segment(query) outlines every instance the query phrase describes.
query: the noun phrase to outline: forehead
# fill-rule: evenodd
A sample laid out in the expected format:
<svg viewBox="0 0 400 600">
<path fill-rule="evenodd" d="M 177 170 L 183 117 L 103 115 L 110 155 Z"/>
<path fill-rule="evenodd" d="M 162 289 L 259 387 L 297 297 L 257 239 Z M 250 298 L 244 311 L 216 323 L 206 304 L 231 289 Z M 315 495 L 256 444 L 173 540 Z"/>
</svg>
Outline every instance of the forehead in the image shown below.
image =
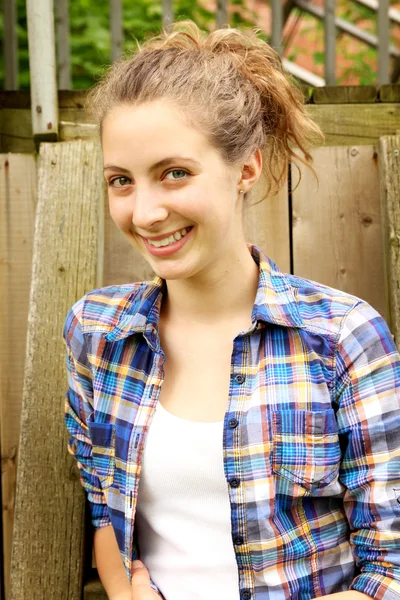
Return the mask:
<svg viewBox="0 0 400 600">
<path fill-rule="evenodd" d="M 188 126 L 179 110 L 169 103 L 164 101 L 155 101 L 136 106 L 125 104 L 112 108 L 103 122 L 102 139 L 103 154 L 109 159 L 114 158 L 118 155 L 127 155 L 141 161 L 162 159 L 166 155 L 195 155 L 198 160 L 204 159 L 209 153 L 213 151 L 204 134 L 198 129 Z"/>
</svg>

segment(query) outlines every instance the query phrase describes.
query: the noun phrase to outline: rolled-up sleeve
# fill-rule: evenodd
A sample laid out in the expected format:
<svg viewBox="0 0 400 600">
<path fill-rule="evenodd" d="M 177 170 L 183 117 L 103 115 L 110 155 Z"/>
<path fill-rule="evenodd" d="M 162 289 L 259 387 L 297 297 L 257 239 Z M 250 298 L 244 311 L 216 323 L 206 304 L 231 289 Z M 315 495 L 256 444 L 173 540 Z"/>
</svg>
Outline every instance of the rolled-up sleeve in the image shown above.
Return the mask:
<svg viewBox="0 0 400 600">
<path fill-rule="evenodd" d="M 389 600 L 399 600 L 400 596 L 400 356 L 387 324 L 381 315 L 366 302 L 360 300 L 349 312 L 344 320 L 336 353 L 336 387 L 337 417 L 343 455 L 340 478 L 346 489 L 344 497 L 344 507 L 351 530 L 350 541 L 358 572 L 350 587 L 374 598 Z"/>
<path fill-rule="evenodd" d="M 66 317 L 63 330 L 63 337 L 66 347 L 66 360 L 68 383 L 68 390 L 65 395 L 65 403 L 64 420 L 70 436 L 68 443 L 68 452 L 73 455 L 76 460 L 80 475 L 80 481 L 86 492 L 91 514 L 91 519 L 94 530 L 111 524 L 108 512 L 107 503 L 94 467 L 92 457 L 92 445 L 86 420 L 93 411 L 93 389 L 91 371 L 88 361 L 85 340 L 82 332 L 81 321 L 84 297 L 72 306 Z"/>
</svg>

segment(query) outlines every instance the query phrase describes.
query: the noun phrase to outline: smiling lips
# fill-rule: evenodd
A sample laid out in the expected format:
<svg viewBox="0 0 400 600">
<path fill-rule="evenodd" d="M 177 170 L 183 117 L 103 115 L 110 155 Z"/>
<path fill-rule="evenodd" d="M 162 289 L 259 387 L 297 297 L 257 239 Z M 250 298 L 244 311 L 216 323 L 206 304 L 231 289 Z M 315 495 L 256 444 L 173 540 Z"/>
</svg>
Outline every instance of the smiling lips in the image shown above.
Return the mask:
<svg viewBox="0 0 400 600">
<path fill-rule="evenodd" d="M 160 239 L 153 239 L 145 238 L 149 244 L 158 248 L 162 246 L 167 246 L 178 241 L 183 237 L 190 231 L 191 227 L 187 228 L 184 228 L 172 234 L 168 237 Z"/>
</svg>

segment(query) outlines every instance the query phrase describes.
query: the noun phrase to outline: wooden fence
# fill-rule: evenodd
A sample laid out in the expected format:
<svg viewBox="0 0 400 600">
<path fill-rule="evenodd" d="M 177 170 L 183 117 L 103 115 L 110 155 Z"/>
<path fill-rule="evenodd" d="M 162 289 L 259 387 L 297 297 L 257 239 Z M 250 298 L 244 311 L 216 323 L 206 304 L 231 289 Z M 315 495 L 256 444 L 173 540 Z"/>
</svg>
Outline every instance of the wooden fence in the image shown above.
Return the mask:
<svg viewBox="0 0 400 600">
<path fill-rule="evenodd" d="M 61 328 L 68 307 L 88 290 L 97 286 L 124 283 L 153 277 L 145 260 L 131 248 L 111 220 L 102 186 L 100 150 L 94 127 L 83 114 L 83 92 L 59 92 L 59 143 L 41 145 L 40 156 L 35 152 L 29 94 L 20 92 L 0 93 L 0 216 L 1 238 L 0 271 L 0 327 L 2 500 L 5 597 L 14 600 L 48 598 L 78 600 L 83 584 L 86 599 L 104 598 L 91 559 L 90 537 L 83 538 L 83 491 L 76 476 L 76 468 L 67 452 L 63 418 L 63 405 L 66 383 Z M 319 186 L 305 169 L 299 187 L 291 193 L 286 186 L 278 195 L 248 209 L 246 217 L 246 239 L 259 245 L 283 270 L 318 281 L 364 298 L 385 317 L 397 342 L 400 338 L 399 278 L 400 218 L 399 214 L 400 164 L 400 85 L 376 88 L 316 88 L 307 100 L 307 111 L 320 125 L 326 136 L 326 145 L 313 151 Z M 291 170 L 293 188 L 296 181 L 296 170 Z M 10 563 L 13 567 L 10 594 Z M 255 196 L 263 191 L 261 181 Z"/>
</svg>

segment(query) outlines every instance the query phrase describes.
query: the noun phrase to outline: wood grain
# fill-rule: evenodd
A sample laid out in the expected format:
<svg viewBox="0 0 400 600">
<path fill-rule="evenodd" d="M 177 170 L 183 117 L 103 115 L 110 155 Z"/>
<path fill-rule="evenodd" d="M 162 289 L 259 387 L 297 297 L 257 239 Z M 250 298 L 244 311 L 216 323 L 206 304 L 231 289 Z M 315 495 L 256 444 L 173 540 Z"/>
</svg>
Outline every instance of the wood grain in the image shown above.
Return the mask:
<svg viewBox="0 0 400 600">
<path fill-rule="evenodd" d="M 400 127 L 400 103 L 374 104 L 330 104 L 306 105 L 305 109 L 311 118 L 317 122 L 325 135 L 325 146 L 345 146 L 377 144 L 380 136 L 387 135 L 394 135 Z"/>
<path fill-rule="evenodd" d="M 293 252 L 294 274 L 311 279 L 355 295 L 367 301 L 386 318 L 387 314 L 385 292 L 383 255 L 381 233 L 381 214 L 377 152 L 374 146 L 319 148 L 312 153 L 319 179 L 319 189 L 308 171 L 303 169 L 301 183 L 293 193 Z"/>
<path fill-rule="evenodd" d="M 388 321 L 390 328 L 398 347 L 400 346 L 400 201 L 400 135 L 394 136 L 385 136 L 380 139 L 379 150 L 382 214 L 383 218 L 382 233 L 385 261 L 385 282 L 387 287 Z"/>
<path fill-rule="evenodd" d="M 4 576 L 6 596 L 8 596 L 15 495 L 17 450 L 19 437 L 28 310 L 36 203 L 36 161 L 34 155 L 8 154 L 0 156 L 0 226 L 1 234 L 0 277 L 0 359 L 1 386 L 0 390 L 1 430 L 2 500 Z"/>
<path fill-rule="evenodd" d="M 21 431 L 17 469 L 17 487 L 10 587 L 10 600 L 54 598 L 61 600 L 80 600 L 82 593 L 84 522 L 84 491 L 80 481 L 75 459 L 67 451 L 68 434 L 64 421 L 64 403 L 67 386 L 64 345 L 62 335 L 66 314 L 74 302 L 85 293 L 101 284 L 99 276 L 99 248 L 102 244 L 102 207 L 100 146 L 96 141 L 76 141 L 64 143 L 41 145 L 38 169 L 38 201 L 36 215 L 32 278 L 28 323 L 25 374 L 22 400 Z"/>
<path fill-rule="evenodd" d="M 244 226 L 246 241 L 254 244 L 261 248 L 277 265 L 282 272 L 290 273 L 290 251 L 289 218 L 288 187 L 287 182 L 282 188 L 278 194 L 265 198 L 260 203 L 256 203 L 263 193 L 264 187 L 261 180 L 255 187 L 251 201 L 245 209 L 244 220 Z"/>
</svg>

